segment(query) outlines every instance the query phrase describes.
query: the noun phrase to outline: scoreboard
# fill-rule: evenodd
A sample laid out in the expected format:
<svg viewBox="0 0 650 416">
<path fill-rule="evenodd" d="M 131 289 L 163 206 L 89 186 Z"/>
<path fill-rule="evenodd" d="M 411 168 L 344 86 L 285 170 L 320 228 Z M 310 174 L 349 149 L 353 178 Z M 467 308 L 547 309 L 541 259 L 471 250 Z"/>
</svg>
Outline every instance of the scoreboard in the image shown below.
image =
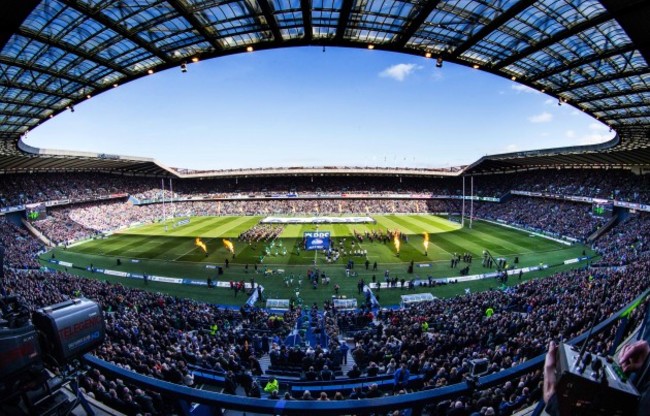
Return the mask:
<svg viewBox="0 0 650 416">
<path fill-rule="evenodd" d="M 612 201 L 605 200 L 601 200 L 594 198 L 592 206 L 592 214 L 596 216 L 605 217 L 612 217 L 613 213 L 614 205 Z"/>
<path fill-rule="evenodd" d="M 25 215 L 27 219 L 33 221 L 44 218 L 47 216 L 45 203 L 36 203 L 34 204 L 30 204 L 26 205 Z"/>
</svg>

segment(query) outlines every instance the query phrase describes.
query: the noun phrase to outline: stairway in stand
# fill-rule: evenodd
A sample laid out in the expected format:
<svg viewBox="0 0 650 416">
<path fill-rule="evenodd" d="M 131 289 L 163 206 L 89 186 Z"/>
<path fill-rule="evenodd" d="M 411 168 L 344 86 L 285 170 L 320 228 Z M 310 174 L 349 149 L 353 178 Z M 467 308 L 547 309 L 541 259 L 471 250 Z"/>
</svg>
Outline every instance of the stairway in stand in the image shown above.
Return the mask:
<svg viewBox="0 0 650 416">
<path fill-rule="evenodd" d="M 348 352 L 347 353 L 347 364 L 345 363 L 345 359 L 341 366 L 341 370 L 344 376 L 346 376 L 348 371 L 352 368 L 355 363 L 353 358 L 352 355 L 352 349 L 355 347 L 354 342 L 349 341 L 348 342 L 344 336 L 340 340 L 341 343 L 346 342 L 349 348 Z"/>
<path fill-rule="evenodd" d="M 262 370 L 264 373 L 265 374 L 267 369 L 269 368 L 271 364 L 270 362 L 270 358 L 269 354 L 264 354 L 259 360 Z"/>
</svg>

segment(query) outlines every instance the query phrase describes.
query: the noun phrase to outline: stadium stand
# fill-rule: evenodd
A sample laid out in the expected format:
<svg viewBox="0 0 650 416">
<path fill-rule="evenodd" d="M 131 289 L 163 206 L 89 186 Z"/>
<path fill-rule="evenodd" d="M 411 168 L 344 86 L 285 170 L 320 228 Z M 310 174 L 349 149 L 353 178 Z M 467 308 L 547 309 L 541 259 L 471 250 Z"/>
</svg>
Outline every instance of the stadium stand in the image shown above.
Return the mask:
<svg viewBox="0 0 650 416">
<path fill-rule="evenodd" d="M 364 413 L 403 415 L 509 415 L 541 399 L 541 356 L 548 339 L 580 339 L 592 320 L 604 320 L 588 343 L 589 351 L 606 352 L 641 321 L 643 307 L 634 308 L 620 325 L 621 309 L 644 299 L 649 285 L 647 168 L 650 158 L 648 2 L 635 0 L 492 2 L 427 2 L 391 7 L 375 2 L 302 3 L 255 1 L 253 7 L 237 6 L 240 24 L 223 33 L 223 20 L 200 1 L 135 2 L 127 7 L 110 2 L 26 0 L 12 4 L 1 17 L 0 52 L 4 75 L 0 85 L 0 238 L 3 248 L 2 295 L 17 294 L 30 310 L 83 295 L 99 303 L 105 319 L 107 341 L 84 360 L 93 368 L 85 371 L 79 383 L 84 393 L 125 414 L 191 413 L 186 401 L 251 412 L 325 415 Z M 351 46 L 365 49 L 370 44 L 378 50 L 395 51 L 478 68 L 538 90 L 597 119 L 616 131 L 614 139 L 599 145 L 485 156 L 469 166 L 447 169 L 308 167 L 206 171 L 170 168 L 150 159 L 31 148 L 22 140 L 30 129 L 83 101 L 139 77 L 201 59 L 282 46 Z M 31 203 L 48 203 L 48 216 L 31 223 L 54 243 L 64 244 L 139 222 L 154 221 L 161 216 L 159 201 L 174 199 L 177 210 L 215 215 L 215 204 L 186 198 L 224 200 L 216 215 L 307 212 L 317 203 L 319 212 L 452 212 L 467 217 L 462 186 L 471 180 L 477 216 L 585 241 L 599 228 L 604 232 L 592 244 L 602 257 L 596 264 L 515 286 L 509 291 L 488 291 L 430 303 L 415 310 L 338 312 L 330 308 L 306 312 L 297 309 L 278 316 L 257 308 L 226 309 L 205 303 L 142 291 L 60 272 L 40 270 L 36 257 L 45 247 L 16 220 Z M 337 351 L 346 345 L 346 335 L 354 342 L 350 356 L 361 376 L 347 373 L 316 383 L 286 379 L 279 384 L 287 400 L 272 392 L 261 393 L 256 377 L 261 373 L 260 359 L 273 356 L 280 367 L 300 357 L 300 370 L 335 368 L 339 364 Z M 322 353 L 285 345 L 285 337 L 299 322 L 326 335 Z M 590 197 L 610 200 L 616 209 L 617 220 L 606 225 L 586 212 Z M 486 359 L 488 373 L 479 386 L 459 382 L 471 371 L 470 361 Z M 192 388 L 200 377 L 210 379 L 233 398 Z M 174 193 L 159 190 L 161 181 L 174 180 Z M 166 31 L 155 31 L 151 21 L 164 25 Z M 244 397 L 239 385 L 255 398 Z M 442 21 L 454 21 L 453 29 Z"/>
<path fill-rule="evenodd" d="M 628 253 L 635 263 L 624 271 L 576 271 L 522 284 L 507 292 L 487 292 L 433 303 L 417 311 L 379 311 L 378 316 L 370 318 L 367 311 L 358 315 L 347 313 L 337 319 L 356 321 L 355 346 L 351 354 L 358 366 L 370 374 L 370 361 L 378 365 L 377 376 L 371 382 L 391 393 L 396 362 L 405 362 L 414 378 L 409 378 L 409 391 L 458 383 L 468 371 L 469 360 L 488 358 L 490 374 L 517 365 L 541 353 L 548 338 L 572 338 L 585 330 L 591 319 L 603 291 L 615 287 L 605 304 L 599 305 L 606 315 L 627 304 L 648 285 L 648 254 L 634 252 Z M 56 303 L 72 296 L 82 295 L 99 301 L 106 314 L 108 340 L 94 355 L 118 365 L 159 379 L 192 386 L 193 378 L 189 365 L 234 376 L 239 381 L 246 370 L 252 370 L 249 358 L 264 354 L 262 338 L 250 334 L 262 329 L 264 336 L 279 333 L 269 326 L 268 314 L 260 310 L 239 311 L 223 310 L 209 305 L 131 289 L 65 274 L 33 271 L 15 272 L 8 270 L 2 286 L 9 293 L 18 293 L 29 302 L 30 308 Z M 170 406 L 153 393 L 136 392 L 118 380 L 110 381 L 94 370 L 83 380 L 82 387 L 107 404 L 130 414 L 143 409 L 134 397 L 149 396 L 143 402 L 155 402 L 160 413 Z M 495 407 L 517 409 L 539 398 L 539 374 L 522 378 L 516 388 L 507 383 L 502 390 L 490 392 L 488 402 Z M 321 369 L 329 363 L 323 352 L 286 348 L 278 338 L 270 342 L 271 363 L 301 362 L 303 367 Z M 610 347 L 612 333 L 603 333 L 591 340 L 596 351 L 606 351 Z M 324 392 L 349 394 L 354 390 L 354 382 L 325 387 Z M 290 392 L 297 395 L 310 386 L 312 392 L 320 392 L 321 386 L 293 385 Z M 284 315 L 284 334 L 297 315 Z M 487 304 L 497 309 L 494 316 L 486 318 L 483 311 Z M 462 403 L 475 411 L 479 397 Z M 421 330 L 425 320 L 435 336 Z M 213 323 L 219 327 L 215 333 L 209 333 Z M 337 362 L 328 361 L 335 369 Z M 596 283 L 587 278 L 592 275 Z"/>
</svg>

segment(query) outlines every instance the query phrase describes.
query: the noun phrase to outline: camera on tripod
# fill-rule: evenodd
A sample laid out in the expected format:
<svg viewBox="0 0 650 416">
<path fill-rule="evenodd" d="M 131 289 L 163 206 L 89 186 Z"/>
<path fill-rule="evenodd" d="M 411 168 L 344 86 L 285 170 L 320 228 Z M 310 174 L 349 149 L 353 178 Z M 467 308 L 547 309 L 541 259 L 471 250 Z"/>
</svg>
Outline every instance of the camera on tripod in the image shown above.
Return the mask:
<svg viewBox="0 0 650 416">
<path fill-rule="evenodd" d="M 3 413 L 7 411 L 5 406 L 25 410 L 26 414 L 47 414 L 48 401 L 56 397 L 59 389 L 76 377 L 76 369 L 71 365 L 77 358 L 101 345 L 105 337 L 105 328 L 101 309 L 96 302 L 83 298 L 74 299 L 38 309 L 32 313 L 16 296 L 0 297 L 0 403 L 3 407 Z M 56 369 L 57 377 L 47 371 L 48 368 Z M 42 408 L 33 410 L 40 403 Z"/>
</svg>

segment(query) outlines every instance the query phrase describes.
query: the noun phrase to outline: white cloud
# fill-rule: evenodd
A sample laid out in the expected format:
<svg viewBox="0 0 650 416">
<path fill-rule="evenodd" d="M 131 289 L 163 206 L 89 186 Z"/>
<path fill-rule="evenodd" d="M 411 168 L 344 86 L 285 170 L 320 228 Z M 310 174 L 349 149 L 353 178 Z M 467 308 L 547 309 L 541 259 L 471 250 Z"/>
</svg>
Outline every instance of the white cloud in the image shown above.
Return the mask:
<svg viewBox="0 0 650 416">
<path fill-rule="evenodd" d="M 549 122 L 553 119 L 553 115 L 550 113 L 545 111 L 539 114 L 529 117 L 528 120 L 533 123 L 544 123 Z"/>
<path fill-rule="evenodd" d="M 511 89 L 516 91 L 518 93 L 538 93 L 540 92 L 527 86 L 522 84 L 512 84 Z"/>
<path fill-rule="evenodd" d="M 510 153 L 515 152 L 519 150 L 519 146 L 516 144 L 510 144 L 505 147 L 505 151 L 506 153 Z"/>
<path fill-rule="evenodd" d="M 423 68 L 419 65 L 413 64 L 398 64 L 390 67 L 386 69 L 379 74 L 381 77 L 385 77 L 392 78 L 398 81 L 403 81 L 407 76 L 411 75 L 414 71 Z"/>
<path fill-rule="evenodd" d="M 549 98 L 544 101 L 545 106 L 546 105 L 552 105 L 557 103 L 557 101 L 551 98 Z"/>
<path fill-rule="evenodd" d="M 566 137 L 569 138 L 573 138 L 577 135 L 576 134 L 574 130 L 567 130 L 565 133 Z"/>
</svg>

